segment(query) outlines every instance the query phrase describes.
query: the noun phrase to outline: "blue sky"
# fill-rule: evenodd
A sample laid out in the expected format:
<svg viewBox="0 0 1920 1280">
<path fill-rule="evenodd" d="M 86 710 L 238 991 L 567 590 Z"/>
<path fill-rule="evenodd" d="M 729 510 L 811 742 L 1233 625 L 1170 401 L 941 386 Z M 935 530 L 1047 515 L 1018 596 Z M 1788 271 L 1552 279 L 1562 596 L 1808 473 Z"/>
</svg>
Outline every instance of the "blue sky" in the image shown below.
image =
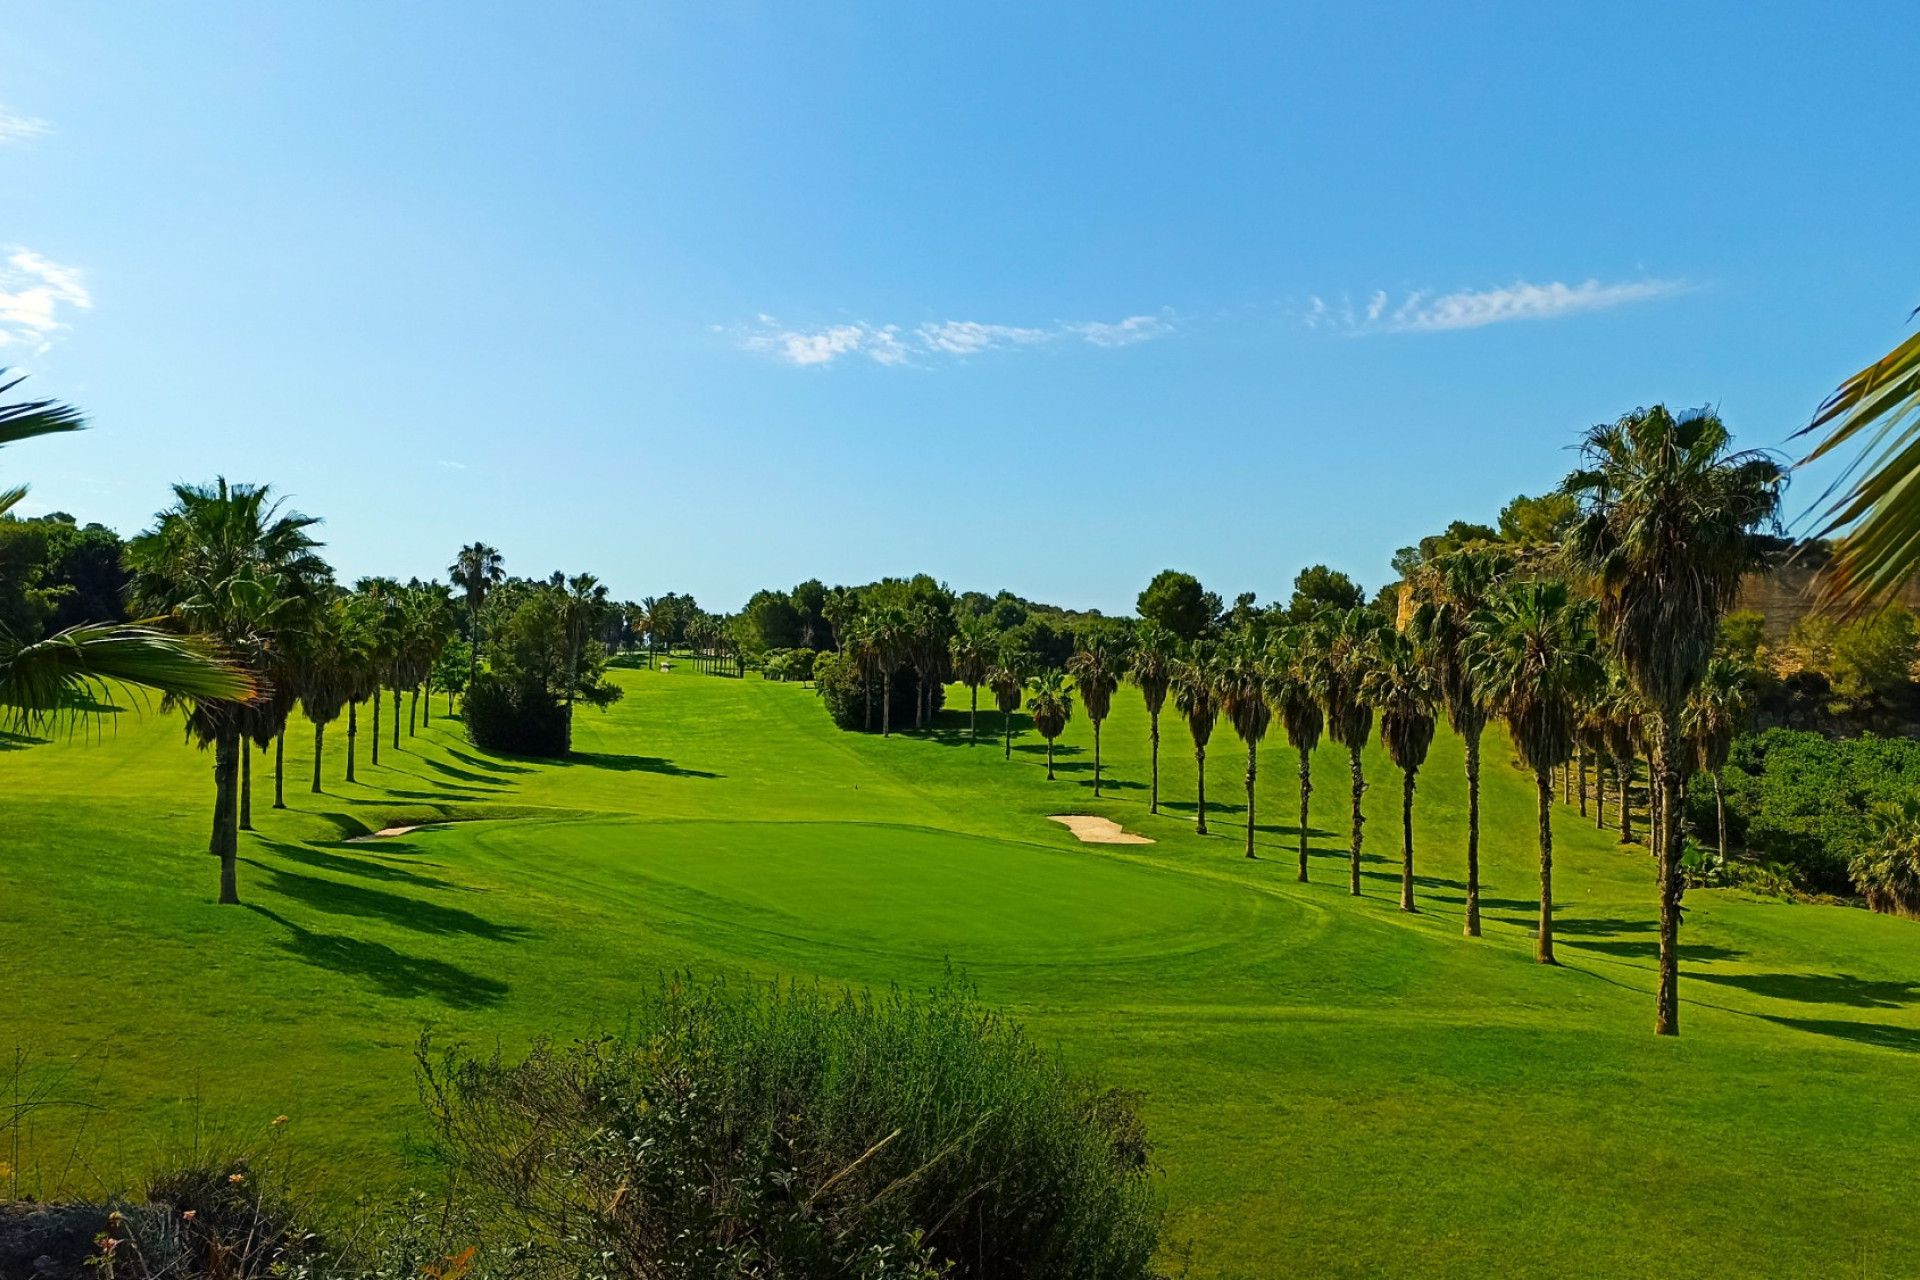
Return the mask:
<svg viewBox="0 0 1920 1280">
<path fill-rule="evenodd" d="M 1744 443 L 1780 447 L 1838 379 L 1898 341 L 1920 296 L 1913 229 L 1920 196 L 1912 75 L 1920 12 L 1909 4 L 1315 5 L 32 4 L 0 2 L 0 358 L 94 415 L 93 432 L 8 449 L 3 474 L 35 483 L 31 506 L 141 528 L 177 480 L 268 480 L 316 515 L 343 573 L 433 574 L 476 537 L 503 548 L 515 572 L 592 569 L 624 597 L 691 589 L 710 608 L 735 608 L 754 587 L 927 570 L 953 583 L 1122 612 L 1159 567 L 1189 568 L 1221 592 L 1281 596 L 1299 566 L 1324 560 L 1378 586 L 1394 547 L 1557 482 L 1579 429 L 1643 403 L 1717 404 Z M 1795 482 L 1803 508 L 1826 478 Z"/>
</svg>

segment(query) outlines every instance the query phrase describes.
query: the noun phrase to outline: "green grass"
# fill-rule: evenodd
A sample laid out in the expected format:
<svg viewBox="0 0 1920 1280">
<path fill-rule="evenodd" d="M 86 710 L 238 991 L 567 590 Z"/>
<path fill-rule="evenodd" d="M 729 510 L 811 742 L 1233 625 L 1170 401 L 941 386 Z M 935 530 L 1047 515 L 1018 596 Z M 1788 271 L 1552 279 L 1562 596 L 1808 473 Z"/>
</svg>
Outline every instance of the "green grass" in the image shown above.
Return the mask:
<svg viewBox="0 0 1920 1280">
<path fill-rule="evenodd" d="M 337 1195 L 400 1180 L 413 1106 L 410 1047 L 422 1027 L 481 1046 L 617 1024 L 636 987 L 681 964 L 920 987 L 952 964 L 1086 1071 L 1143 1091 L 1172 1208 L 1170 1239 L 1190 1244 L 1195 1275 L 1833 1276 L 1911 1273 L 1910 1154 L 1920 1130 L 1920 926 L 1849 909 L 1689 894 L 1681 1040 L 1653 1038 L 1654 889 L 1646 853 L 1559 812 L 1560 968 L 1533 964 L 1532 790 L 1493 736 L 1487 750 L 1484 940 L 1462 939 L 1460 744 L 1443 733 L 1419 786 L 1420 915 L 1396 911 L 1399 776 L 1370 752 L 1367 898 L 1345 893 L 1345 756 L 1324 748 L 1315 760 L 1313 884 L 1293 882 L 1294 755 L 1277 739 L 1261 751 L 1259 861 L 1240 858 L 1243 750 L 1223 725 L 1210 762 L 1216 835 L 1191 834 L 1192 760 L 1184 725 L 1164 724 L 1163 817 L 1146 815 L 1146 721 L 1126 690 L 1104 736 L 1113 790 L 1093 801 L 1089 726 L 1073 723 L 1052 785 L 1031 734 L 1003 761 L 990 711 L 980 747 L 966 745 L 962 709 L 925 737 L 840 734 L 804 687 L 629 670 L 625 702 L 580 718 L 581 759 L 563 766 L 487 759 L 446 720 L 369 768 L 362 734 L 360 786 L 343 785 L 336 727 L 322 797 L 308 794 L 310 732 L 289 734 L 289 811 L 270 811 L 270 778 L 256 776 L 256 834 L 243 836 L 242 910 L 215 907 L 216 865 L 205 853 L 212 770 L 167 716 L 125 717 L 103 739 L 0 749 L 0 946 L 5 962 L 0 1038 L 70 1105 L 37 1111 L 13 1161 L 26 1189 L 86 1189 L 127 1177 L 200 1116 L 244 1132 L 289 1113 L 286 1137 Z M 1157 840 L 1152 846 L 1082 846 L 1044 814 L 1099 812 Z M 378 826 L 436 817 L 483 818 L 372 844 L 345 839 Z"/>
</svg>

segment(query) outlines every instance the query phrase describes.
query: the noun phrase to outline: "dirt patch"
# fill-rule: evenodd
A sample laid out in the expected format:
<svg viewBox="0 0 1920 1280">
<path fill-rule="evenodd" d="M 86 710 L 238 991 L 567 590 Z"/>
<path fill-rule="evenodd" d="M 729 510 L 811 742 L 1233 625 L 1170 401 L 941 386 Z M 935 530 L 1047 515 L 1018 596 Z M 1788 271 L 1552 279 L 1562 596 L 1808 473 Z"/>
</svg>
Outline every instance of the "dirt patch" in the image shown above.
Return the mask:
<svg viewBox="0 0 1920 1280">
<path fill-rule="evenodd" d="M 1065 825 L 1081 842 L 1109 844 L 1153 844 L 1152 839 L 1140 835 L 1125 832 L 1119 824 L 1107 818 L 1089 815 L 1050 815 L 1049 820 Z"/>
</svg>

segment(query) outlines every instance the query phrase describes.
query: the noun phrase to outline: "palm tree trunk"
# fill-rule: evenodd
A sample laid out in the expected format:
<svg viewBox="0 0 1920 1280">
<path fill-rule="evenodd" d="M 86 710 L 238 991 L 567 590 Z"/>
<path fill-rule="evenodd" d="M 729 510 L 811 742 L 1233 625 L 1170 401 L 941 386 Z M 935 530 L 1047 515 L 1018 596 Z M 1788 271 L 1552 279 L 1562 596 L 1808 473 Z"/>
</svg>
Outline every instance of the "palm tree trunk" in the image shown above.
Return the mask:
<svg viewBox="0 0 1920 1280">
<path fill-rule="evenodd" d="M 1578 771 L 1577 788 L 1579 813 L 1582 818 L 1586 817 L 1588 812 L 1587 777 L 1587 757 L 1584 748 L 1576 748 L 1576 756 Z"/>
<path fill-rule="evenodd" d="M 1724 795 L 1722 770 L 1716 769 L 1712 774 L 1717 814 L 1719 854 L 1722 864 L 1726 862 L 1728 855 L 1728 833 Z"/>
<path fill-rule="evenodd" d="M 350 702 L 348 706 L 347 755 L 347 763 L 345 781 L 352 784 L 355 780 L 355 771 L 357 731 L 357 704 Z M 316 753 L 316 775 L 319 769 L 318 753 Z M 377 744 L 377 733 L 374 740 Z"/>
<path fill-rule="evenodd" d="M 1562 803 L 1570 806 L 1573 800 L 1572 789 L 1573 778 L 1571 762 L 1561 765 L 1562 785 Z"/>
<path fill-rule="evenodd" d="M 419 690 L 417 685 L 410 690 L 408 708 L 408 737 L 416 736 L 419 706 Z"/>
<path fill-rule="evenodd" d="M 1349 746 L 1351 789 L 1350 834 L 1350 895 L 1361 896 L 1361 865 L 1363 842 L 1363 823 L 1362 800 L 1366 787 L 1360 747 Z"/>
<path fill-rule="evenodd" d="M 1538 963 L 1555 965 L 1552 908 L 1552 845 L 1551 808 L 1553 801 L 1552 779 L 1548 770 L 1540 770 L 1536 772 L 1538 835 L 1540 862 L 1540 896 L 1537 954 Z"/>
<path fill-rule="evenodd" d="M 1679 741 L 1675 715 L 1663 713 L 1659 718 L 1659 737 L 1655 767 L 1658 775 L 1657 785 L 1663 796 L 1659 835 L 1657 840 L 1661 907 L 1659 973 L 1656 1007 L 1656 1035 L 1678 1036 L 1678 936 L 1683 885 L 1680 869 L 1677 807 L 1670 802 L 1678 788 L 1677 750 Z"/>
<path fill-rule="evenodd" d="M 1634 757 L 1630 752 L 1623 761 L 1616 761 L 1616 774 L 1618 785 L 1618 809 L 1621 834 L 1618 843 L 1632 843 L 1632 814 L 1630 789 L 1634 771 Z"/>
<path fill-rule="evenodd" d="M 1596 753 L 1595 782 L 1596 813 L 1597 829 L 1604 830 L 1607 789 L 1605 770 L 1608 757 L 1600 753 Z"/>
<path fill-rule="evenodd" d="M 1207 835 L 1205 787 L 1205 764 L 1206 756 L 1205 747 L 1197 745 L 1195 751 L 1198 779 L 1197 785 L 1196 834 L 1203 836 Z"/>
<path fill-rule="evenodd" d="M 325 724 L 314 723 L 314 756 L 311 787 L 311 794 L 322 794 L 322 766 Z M 350 719 L 349 736 L 349 763 L 348 780 L 352 781 L 351 747 L 353 734 L 352 723 Z"/>
<path fill-rule="evenodd" d="M 1157 815 L 1158 811 L 1158 751 L 1160 743 L 1157 711 L 1150 714 L 1151 789 L 1150 794 L 1150 813 Z"/>
<path fill-rule="evenodd" d="M 1257 743 L 1252 742 L 1248 743 L 1248 761 L 1245 781 L 1247 802 L 1247 816 L 1245 850 L 1245 856 L 1250 859 L 1255 858 L 1254 842 L 1255 820 L 1255 791 L 1257 760 Z"/>
<path fill-rule="evenodd" d="M 1011 711 L 1003 712 L 1003 726 L 1005 734 L 1005 745 L 1004 758 L 1010 761 L 1011 725 Z"/>
<path fill-rule="evenodd" d="M 1054 740 L 1051 736 L 1046 738 L 1047 748 L 1047 781 L 1055 780 L 1054 765 Z"/>
<path fill-rule="evenodd" d="M 890 736 L 890 722 L 892 675 L 889 671 L 883 675 L 882 712 L 882 720 L 883 736 Z"/>
<path fill-rule="evenodd" d="M 421 684 L 425 695 L 421 699 L 421 723 L 423 728 L 430 724 L 431 688 L 430 678 Z"/>
<path fill-rule="evenodd" d="M 1468 790 L 1468 829 L 1467 860 L 1468 876 L 1464 936 L 1481 937 L 1479 856 L 1478 843 L 1480 820 L 1479 810 L 1480 794 L 1480 757 L 1481 731 L 1475 731 L 1466 738 L 1465 755 Z"/>
<path fill-rule="evenodd" d="M 1095 798 L 1099 799 L 1101 795 L 1101 721 L 1096 719 L 1092 721 L 1095 740 Z"/>
<path fill-rule="evenodd" d="M 284 724 L 276 737 L 275 782 L 275 798 L 272 808 L 283 809 L 287 807 L 284 801 L 284 773 L 285 729 Z"/>
<path fill-rule="evenodd" d="M 237 801 L 240 748 L 237 729 L 223 728 L 216 734 L 214 753 L 216 791 L 212 838 L 212 850 L 221 862 L 219 903 L 236 906 L 239 901 L 237 890 Z"/>
<path fill-rule="evenodd" d="M 250 739 L 243 737 L 240 748 L 240 778 L 238 811 L 238 830 L 253 831 L 251 819 L 251 763 L 252 743 Z"/>
<path fill-rule="evenodd" d="M 1298 834 L 1298 880 L 1302 883 L 1308 882 L 1308 843 L 1309 805 L 1312 788 L 1311 781 L 1311 753 L 1302 749 L 1299 754 L 1300 814 Z"/>
<path fill-rule="evenodd" d="M 1416 771 L 1409 769 L 1403 771 L 1403 860 L 1400 909 L 1405 912 L 1415 912 L 1413 875 L 1414 863 L 1412 814 L 1416 783 Z"/>
<path fill-rule="evenodd" d="M 402 700 L 402 690 L 397 684 L 392 688 L 393 704 L 392 745 L 395 752 L 400 748 L 400 719 Z"/>
<path fill-rule="evenodd" d="M 970 704 L 969 725 L 970 745 L 977 745 L 978 738 L 977 731 L 978 685 L 970 683 Z"/>
<path fill-rule="evenodd" d="M 382 686 L 376 681 L 371 701 L 373 717 L 371 733 L 371 764 L 377 767 L 379 763 L 379 753 L 381 737 L 380 720 L 381 720 Z M 351 770 L 351 752 L 349 762 Z M 352 780 L 350 771 L 348 780 Z"/>
</svg>

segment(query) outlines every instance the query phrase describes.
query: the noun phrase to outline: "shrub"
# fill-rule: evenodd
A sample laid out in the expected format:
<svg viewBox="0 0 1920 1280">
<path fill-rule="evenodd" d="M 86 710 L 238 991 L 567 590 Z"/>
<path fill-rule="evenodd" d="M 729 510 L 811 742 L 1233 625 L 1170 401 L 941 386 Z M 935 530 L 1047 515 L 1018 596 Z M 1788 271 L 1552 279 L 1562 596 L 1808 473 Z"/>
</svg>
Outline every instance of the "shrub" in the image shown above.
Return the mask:
<svg viewBox="0 0 1920 1280">
<path fill-rule="evenodd" d="M 1875 810 L 1872 840 L 1850 858 L 1849 873 L 1873 910 L 1920 919 L 1920 798 L 1908 794 L 1895 803 L 1884 804 Z"/>
<path fill-rule="evenodd" d="M 509 754 L 548 757 L 565 756 L 570 748 L 566 709 L 559 700 L 540 684 L 510 680 L 491 672 L 484 672 L 475 677 L 464 696 L 464 723 L 470 740 L 483 750 Z"/>
<path fill-rule="evenodd" d="M 815 660 L 813 670 L 815 686 L 835 724 L 843 730 L 861 731 L 868 729 L 867 684 L 861 679 L 856 665 L 843 655 L 822 652 Z M 897 729 L 913 726 L 918 677 L 911 665 L 902 665 L 895 673 L 892 688 L 891 723 Z M 944 684 L 936 683 L 931 691 L 932 709 L 936 714 L 944 707 L 946 692 Z M 871 728 L 877 732 L 882 724 L 878 703 L 881 683 L 877 680 L 872 683 L 875 700 Z"/>
<path fill-rule="evenodd" d="M 1810 732 L 1772 729 L 1736 739 L 1724 774 L 1730 833 L 1752 853 L 1790 867 L 1797 887 L 1814 892 L 1849 893 L 1854 881 L 1848 865 L 1876 841 L 1875 810 L 1920 789 L 1920 742 L 1869 736 L 1838 741 Z M 1711 831 L 1715 824 L 1712 789 L 1704 779 L 1689 789 L 1689 816 L 1698 831 Z"/>
<path fill-rule="evenodd" d="M 538 1044 L 521 1063 L 420 1055 L 438 1151 L 462 1197 L 456 1218 L 488 1257 L 513 1249 L 525 1270 L 558 1276 L 975 1277 L 1121 1278 L 1150 1276 L 1161 1211 L 1132 1099 L 1073 1078 L 1022 1033 L 951 985 L 923 998 L 676 980 L 646 994 L 626 1035 L 567 1045 Z"/>
</svg>

